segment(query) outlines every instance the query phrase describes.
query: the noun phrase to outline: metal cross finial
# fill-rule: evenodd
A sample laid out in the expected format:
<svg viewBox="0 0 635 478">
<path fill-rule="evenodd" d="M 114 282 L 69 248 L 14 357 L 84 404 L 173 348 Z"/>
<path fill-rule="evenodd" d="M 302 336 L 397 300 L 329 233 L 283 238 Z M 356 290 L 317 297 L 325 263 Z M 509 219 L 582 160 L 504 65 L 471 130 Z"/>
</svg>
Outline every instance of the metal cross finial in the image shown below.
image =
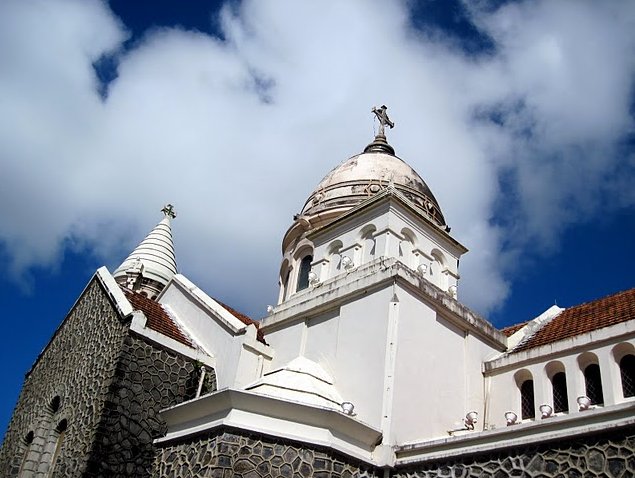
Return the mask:
<svg viewBox="0 0 635 478">
<path fill-rule="evenodd" d="M 176 213 L 172 204 L 166 204 L 161 211 L 162 212 L 163 212 L 165 216 L 170 218 L 173 219 L 176 217 Z"/>
<path fill-rule="evenodd" d="M 385 125 L 389 126 L 391 129 L 394 127 L 394 123 L 390 120 L 386 112 L 387 108 L 384 104 L 380 107 L 373 107 L 372 111 L 376 116 L 378 120 L 380 125 L 379 130 L 377 136 L 385 137 Z"/>
</svg>

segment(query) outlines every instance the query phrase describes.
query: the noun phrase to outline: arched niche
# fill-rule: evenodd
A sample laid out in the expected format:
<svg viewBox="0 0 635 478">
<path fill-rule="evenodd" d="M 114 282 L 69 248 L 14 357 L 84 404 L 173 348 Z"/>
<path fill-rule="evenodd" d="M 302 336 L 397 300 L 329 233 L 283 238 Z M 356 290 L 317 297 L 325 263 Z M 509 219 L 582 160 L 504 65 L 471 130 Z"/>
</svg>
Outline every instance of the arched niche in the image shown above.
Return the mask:
<svg viewBox="0 0 635 478">
<path fill-rule="evenodd" d="M 367 263 L 374 259 L 376 252 L 376 245 L 375 234 L 377 230 L 376 226 L 373 224 L 368 224 L 361 228 L 359 235 L 359 241 L 362 245 L 362 263 Z"/>
<path fill-rule="evenodd" d="M 440 250 L 435 248 L 431 252 L 432 261 L 431 261 L 429 274 L 432 282 L 436 285 L 443 290 L 447 290 L 447 276 L 443 273 L 446 268 L 447 260 L 444 254 Z"/>
<path fill-rule="evenodd" d="M 406 265 L 414 269 L 415 266 L 414 261 L 414 257 L 413 253 L 417 240 L 415 233 L 411 229 L 407 228 L 403 228 L 401 231 L 402 240 L 399 243 L 399 256 L 401 261 Z"/>
<path fill-rule="evenodd" d="M 341 272 L 341 251 L 343 244 L 341 240 L 335 240 L 328 246 L 327 251 L 327 259 L 329 263 L 329 271 L 328 278 L 333 277 Z"/>
</svg>

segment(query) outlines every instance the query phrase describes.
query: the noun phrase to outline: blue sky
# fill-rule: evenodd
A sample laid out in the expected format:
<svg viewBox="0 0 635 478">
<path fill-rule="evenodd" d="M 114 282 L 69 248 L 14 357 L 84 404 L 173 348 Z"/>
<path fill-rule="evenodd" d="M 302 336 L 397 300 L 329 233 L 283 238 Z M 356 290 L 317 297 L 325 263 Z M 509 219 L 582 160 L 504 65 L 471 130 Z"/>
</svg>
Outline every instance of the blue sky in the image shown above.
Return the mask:
<svg viewBox="0 0 635 478">
<path fill-rule="evenodd" d="M 0 280 L 4 309 L 3 392 L 0 398 L 0 428 L 6 428 L 22 379 L 97 267 L 105 264 L 112 270 L 160 219 L 163 203 L 174 202 L 179 214 L 173 225 L 180 270 L 210 294 L 258 319 L 275 300 L 281 236 L 321 178 L 339 162 L 360 151 L 373 138 L 372 105 L 386 103 L 396 127 L 388 136 L 397 153 L 422 175 L 438 199 L 454 236 L 471 250 L 462 261 L 459 298 L 498 326 L 529 320 L 555 303 L 564 308 L 634 286 L 635 138 L 633 130 L 635 61 L 635 7 L 628 1 L 603 4 L 582 1 L 470 2 L 468 7 L 459 1 L 379 2 L 360 0 L 345 2 L 221 2 L 33 0 L 0 4 L 0 169 L 4 183 L 0 193 L 5 212 L 0 228 Z"/>
</svg>

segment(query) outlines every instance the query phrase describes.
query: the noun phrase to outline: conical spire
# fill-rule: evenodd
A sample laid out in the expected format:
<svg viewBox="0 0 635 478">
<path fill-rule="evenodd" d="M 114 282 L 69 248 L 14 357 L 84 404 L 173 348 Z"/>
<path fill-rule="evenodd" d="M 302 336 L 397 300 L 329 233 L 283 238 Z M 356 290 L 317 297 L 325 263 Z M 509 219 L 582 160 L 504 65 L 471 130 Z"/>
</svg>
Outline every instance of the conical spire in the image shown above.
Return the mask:
<svg viewBox="0 0 635 478">
<path fill-rule="evenodd" d="M 157 295 L 177 272 L 177 267 L 171 229 L 171 219 L 175 218 L 176 214 L 172 205 L 168 204 L 162 210 L 165 216 L 146 237 L 123 262 L 116 270 L 113 275 L 117 282 L 128 288 L 139 292 L 152 298 Z"/>
</svg>

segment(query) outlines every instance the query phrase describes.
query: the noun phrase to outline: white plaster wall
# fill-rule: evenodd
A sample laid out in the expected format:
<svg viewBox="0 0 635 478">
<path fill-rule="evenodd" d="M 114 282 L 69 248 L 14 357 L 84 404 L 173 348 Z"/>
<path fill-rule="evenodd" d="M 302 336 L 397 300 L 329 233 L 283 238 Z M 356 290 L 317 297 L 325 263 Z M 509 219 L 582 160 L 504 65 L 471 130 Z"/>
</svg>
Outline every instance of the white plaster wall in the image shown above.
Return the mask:
<svg viewBox="0 0 635 478">
<path fill-rule="evenodd" d="M 385 347 L 388 308 L 391 296 L 391 286 L 366 294 L 360 298 L 344 304 L 338 309 L 331 310 L 305 320 L 295 320 L 267 333 L 267 340 L 275 350 L 275 356 L 270 366 L 272 370 L 280 367 L 300 355 L 316 362 L 324 368 L 334 378 L 334 385 L 344 400 L 353 402 L 358 419 L 378 428 L 381 424 Z"/>
<path fill-rule="evenodd" d="M 310 319 L 306 323 L 306 340 L 304 346 L 304 356 L 309 359 L 317 363 L 328 373 L 335 378 L 335 374 L 337 370 L 337 341 L 340 320 L 339 311 L 331 311 Z"/>
<path fill-rule="evenodd" d="M 369 293 L 360 300 L 349 302 L 341 307 L 336 346 L 335 365 L 335 384 L 343 399 L 354 403 L 358 419 L 376 428 L 381 427 L 382 417 L 383 391 L 388 315 L 393 287 L 387 286 L 383 289 Z"/>
<path fill-rule="evenodd" d="M 522 369 L 531 372 L 534 382 L 534 395 L 536 420 L 540 420 L 539 406 L 546 403 L 553 406 L 552 386 L 547 371 L 547 365 L 554 361 L 562 362 L 566 374 L 569 414 L 583 413 L 578 410 L 577 397 L 586 394 L 584 377 L 578 358 L 587 351 L 597 355 L 600 368 L 605 407 L 632 400 L 623 396 L 619 366 L 613 352 L 618 344 L 630 344 L 635 346 L 635 339 L 632 332 L 630 337 L 615 333 L 629 330 L 626 323 L 574 338 L 585 346 L 570 348 L 574 344 L 571 340 L 545 346 L 520 356 L 527 358 L 488 373 L 490 382 L 489 422 L 496 427 L 506 427 L 504 415 L 505 411 L 514 411 L 520 417 L 520 392 L 514 376 Z"/>
<path fill-rule="evenodd" d="M 281 367 L 300 355 L 301 346 L 303 338 L 303 333 L 305 326 L 303 318 L 283 325 L 281 328 L 267 332 L 266 339 L 267 343 L 275 350 L 275 354 L 271 362 L 267 364 L 264 373 Z"/>
<path fill-rule="evenodd" d="M 391 443 L 395 443 L 446 436 L 448 430 L 461 426 L 460 421 L 467 411 L 467 383 L 466 378 L 464 332 L 438 315 L 432 307 L 420 301 L 405 290 L 399 289 L 398 343 L 392 413 L 392 432 Z"/>
<path fill-rule="evenodd" d="M 457 285 L 458 277 L 458 259 L 461 253 L 460 249 L 445 237 L 444 233 L 393 201 L 385 203 L 362 213 L 339 226 L 314 237 L 314 251 L 313 270 L 322 281 L 344 272 L 333 267 L 332 262 L 339 261 L 339 256 L 335 257 L 331 254 L 332 245 L 337 242 L 343 243 L 339 254 L 352 258 L 356 267 L 380 256 L 396 258 L 415 271 L 421 263 L 427 266 L 425 278 L 444 290 L 448 290 L 450 286 Z M 373 257 L 366 250 L 370 245 L 363 240 L 363 231 L 371 225 L 375 227 L 374 237 L 375 243 L 375 252 Z M 407 236 L 409 231 L 413 241 Z"/>
<path fill-rule="evenodd" d="M 233 386 L 235 381 L 240 358 L 242 337 L 235 337 L 229 329 L 210 316 L 208 312 L 202 308 L 196 300 L 176 286 L 171 286 L 166 289 L 160 299 L 161 303 L 169 305 L 191 334 L 204 346 L 205 350 L 211 353 L 216 359 L 217 366 L 216 371 L 218 389 Z"/>
</svg>

